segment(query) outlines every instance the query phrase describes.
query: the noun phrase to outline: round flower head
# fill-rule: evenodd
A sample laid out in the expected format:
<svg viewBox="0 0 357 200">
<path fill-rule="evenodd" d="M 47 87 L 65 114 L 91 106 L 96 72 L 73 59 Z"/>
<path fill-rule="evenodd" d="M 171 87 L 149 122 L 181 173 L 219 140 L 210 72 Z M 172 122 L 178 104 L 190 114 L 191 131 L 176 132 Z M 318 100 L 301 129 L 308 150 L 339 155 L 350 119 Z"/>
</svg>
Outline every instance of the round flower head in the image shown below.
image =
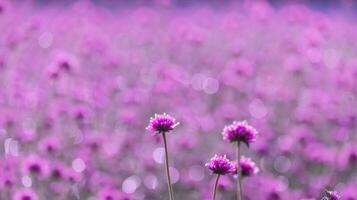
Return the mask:
<svg viewBox="0 0 357 200">
<path fill-rule="evenodd" d="M 256 165 L 251 159 L 244 156 L 242 156 L 239 162 L 239 168 L 243 177 L 248 177 L 253 176 L 259 172 L 259 168 Z"/>
<path fill-rule="evenodd" d="M 95 199 L 102 200 L 117 200 L 121 199 L 120 196 L 119 192 L 111 188 L 105 188 L 101 189 L 97 194 L 97 198 Z"/>
<path fill-rule="evenodd" d="M 22 170 L 24 174 L 28 174 L 40 176 L 44 176 L 47 175 L 48 169 L 47 162 L 43 159 L 36 155 L 30 155 L 24 159 L 22 166 Z"/>
<path fill-rule="evenodd" d="M 65 165 L 64 165 L 60 162 L 55 162 L 51 163 L 51 166 L 49 170 L 49 174 L 51 179 L 55 181 L 57 181 L 64 180 L 66 177 L 66 171 L 67 173 L 66 169 Z"/>
<path fill-rule="evenodd" d="M 336 191 L 330 191 L 326 190 L 326 193 L 328 200 L 340 200 L 340 197 Z"/>
<path fill-rule="evenodd" d="M 222 156 L 219 156 L 215 155 L 215 156 L 211 158 L 210 162 L 205 165 L 207 167 L 216 174 L 223 175 L 227 174 L 228 173 L 232 173 L 235 169 L 234 165 L 232 164 L 230 160 L 226 158 L 226 155 Z"/>
<path fill-rule="evenodd" d="M 155 116 L 151 118 L 149 124 L 146 129 L 150 131 L 158 134 L 162 133 L 166 133 L 174 129 L 180 123 L 175 123 L 176 120 L 172 117 L 170 116 L 165 113 L 161 114 L 155 114 Z"/>
<path fill-rule="evenodd" d="M 231 142 L 243 142 L 249 146 L 249 144 L 255 141 L 258 133 L 255 128 L 254 128 L 247 123 L 246 121 L 238 122 L 234 121 L 232 124 L 225 127 L 224 128 L 222 133 L 223 137 L 223 139 L 228 141 Z"/>
<path fill-rule="evenodd" d="M 13 188 L 12 187 L 16 184 L 16 180 L 14 174 L 10 172 L 11 173 L 6 173 L 1 176 L 0 181 L 0 187 L 7 189 Z"/>
<path fill-rule="evenodd" d="M 37 194 L 33 191 L 29 189 L 24 189 L 17 191 L 14 195 L 13 199 L 16 200 L 38 200 L 38 198 Z"/>
</svg>

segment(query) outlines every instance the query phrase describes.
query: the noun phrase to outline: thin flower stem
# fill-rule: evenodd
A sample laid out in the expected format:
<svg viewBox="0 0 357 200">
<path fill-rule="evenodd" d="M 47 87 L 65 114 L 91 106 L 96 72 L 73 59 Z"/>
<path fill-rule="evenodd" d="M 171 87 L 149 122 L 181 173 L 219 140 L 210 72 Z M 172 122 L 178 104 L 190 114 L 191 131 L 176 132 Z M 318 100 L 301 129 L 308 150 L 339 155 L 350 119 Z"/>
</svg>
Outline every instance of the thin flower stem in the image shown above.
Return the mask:
<svg viewBox="0 0 357 200">
<path fill-rule="evenodd" d="M 168 150 L 166 137 L 166 133 L 162 133 L 164 142 L 165 152 L 165 166 L 166 170 L 167 182 L 169 193 L 169 200 L 174 200 L 172 184 L 171 185 L 171 180 L 169 168 L 169 167 Z"/>
<path fill-rule="evenodd" d="M 236 153 L 237 165 L 237 200 L 243 200 L 243 194 L 242 185 L 241 181 L 242 183 L 242 178 L 240 173 L 241 171 L 242 170 L 238 169 L 239 168 L 240 156 L 241 158 L 240 153 L 240 142 L 237 142 Z"/>
<path fill-rule="evenodd" d="M 214 200 L 216 199 L 216 193 L 219 180 L 220 176 L 220 174 L 217 174 L 217 175 L 214 186 L 212 198 Z"/>
</svg>

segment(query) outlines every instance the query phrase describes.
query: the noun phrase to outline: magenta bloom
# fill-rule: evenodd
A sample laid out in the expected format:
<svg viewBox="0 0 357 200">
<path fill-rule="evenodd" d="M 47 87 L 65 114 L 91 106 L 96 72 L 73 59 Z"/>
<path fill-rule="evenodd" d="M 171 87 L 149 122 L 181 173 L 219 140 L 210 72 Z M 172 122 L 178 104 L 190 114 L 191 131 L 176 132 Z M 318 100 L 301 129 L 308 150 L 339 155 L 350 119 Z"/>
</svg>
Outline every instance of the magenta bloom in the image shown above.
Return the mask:
<svg viewBox="0 0 357 200">
<path fill-rule="evenodd" d="M 36 155 L 30 155 L 24 159 L 22 166 L 22 170 L 24 174 L 28 174 L 40 176 L 44 176 L 47 175 L 48 170 L 48 166 L 46 161 L 42 158 Z"/>
<path fill-rule="evenodd" d="M 38 198 L 37 194 L 33 191 L 29 189 L 24 189 L 17 191 L 14 195 L 13 200 L 38 200 Z"/>
<path fill-rule="evenodd" d="M 231 142 L 242 142 L 248 145 L 249 147 L 249 144 L 255 141 L 258 134 L 257 130 L 248 124 L 246 121 L 238 122 L 234 121 L 232 124 L 225 127 L 224 128 L 222 133 L 223 137 L 223 139 L 228 141 Z"/>
<path fill-rule="evenodd" d="M 226 173 L 231 173 L 235 171 L 235 167 L 233 163 L 228 159 L 227 160 L 226 155 L 222 156 L 219 156 L 215 155 L 215 156 L 211 158 L 210 162 L 205 165 L 207 167 L 216 174 L 223 175 L 228 174 Z"/>
<path fill-rule="evenodd" d="M 100 200 L 117 200 L 121 199 L 120 196 L 119 192 L 114 189 L 110 188 L 104 188 L 100 189 L 100 190 L 97 195 L 97 199 Z"/>
<path fill-rule="evenodd" d="M 243 177 L 248 177 L 253 176 L 259 172 L 259 168 L 256 165 L 251 159 L 244 156 L 242 156 L 239 162 L 239 168 Z"/>
<path fill-rule="evenodd" d="M 169 115 L 165 113 L 161 114 L 155 114 L 155 116 L 150 118 L 150 120 L 149 124 L 146 129 L 157 134 L 163 133 L 167 133 L 175 128 L 175 127 L 180 124 L 177 122 L 175 123 L 176 120 L 172 117 Z"/>
<path fill-rule="evenodd" d="M 326 191 L 326 193 L 328 200 L 340 200 L 341 197 L 340 197 L 336 191 Z"/>
</svg>

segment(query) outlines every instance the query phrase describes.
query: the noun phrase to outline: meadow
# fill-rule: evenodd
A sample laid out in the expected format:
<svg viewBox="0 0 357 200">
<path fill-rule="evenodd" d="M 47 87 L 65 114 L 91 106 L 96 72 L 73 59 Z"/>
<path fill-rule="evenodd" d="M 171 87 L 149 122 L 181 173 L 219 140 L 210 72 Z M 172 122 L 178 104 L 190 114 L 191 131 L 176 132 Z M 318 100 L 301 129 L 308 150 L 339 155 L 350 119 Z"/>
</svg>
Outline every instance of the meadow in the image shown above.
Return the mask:
<svg viewBox="0 0 357 200">
<path fill-rule="evenodd" d="M 335 200 L 326 191 L 336 191 L 342 200 L 357 200 L 357 22 L 338 13 L 331 14 L 313 9 L 301 3 L 275 7 L 265 1 L 252 1 L 224 6 L 202 6 L 176 7 L 167 1 L 151 5 L 109 9 L 84 0 L 67 5 L 42 6 L 30 1 L 23 3 L 0 1 L 0 144 L 0 200 L 168 200 L 169 194 L 165 169 L 165 147 L 162 135 L 166 135 L 172 189 L 175 200 L 211 200 L 216 174 L 221 174 L 216 190 L 216 200 L 236 200 L 238 176 L 245 176 L 241 183 L 244 200 Z M 253 135 L 231 138 L 238 122 L 243 122 L 244 133 Z M 237 160 L 236 147 L 237 142 L 242 163 L 252 171 L 244 173 L 235 165 Z M 150 118 L 164 113 L 171 118 L 150 122 Z M 216 154 L 221 156 L 218 164 L 214 159 Z M 217 171 L 216 165 L 222 166 L 225 171 Z M 257 165 L 250 169 L 251 162 Z"/>
</svg>

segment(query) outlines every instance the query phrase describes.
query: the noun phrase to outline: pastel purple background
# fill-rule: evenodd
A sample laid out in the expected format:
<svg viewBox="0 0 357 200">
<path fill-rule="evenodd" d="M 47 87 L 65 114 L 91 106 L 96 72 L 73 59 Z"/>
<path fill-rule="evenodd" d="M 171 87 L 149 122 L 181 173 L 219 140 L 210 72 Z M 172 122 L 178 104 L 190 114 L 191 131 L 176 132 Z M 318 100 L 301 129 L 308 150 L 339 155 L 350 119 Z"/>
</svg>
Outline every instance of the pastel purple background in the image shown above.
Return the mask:
<svg viewBox="0 0 357 200">
<path fill-rule="evenodd" d="M 104 6 L 97 2 L 79 1 L 64 4 L 39 1 L 0 1 L 0 141 L 2 145 L 0 168 L 0 200 L 20 200 L 21 194 L 30 193 L 34 200 L 105 200 L 109 194 L 116 200 L 167 200 L 167 192 L 163 161 L 162 138 L 151 135 L 145 128 L 154 113 L 168 113 L 182 123 L 168 137 L 171 168 L 176 200 L 210 200 L 213 177 L 204 165 L 215 153 L 224 154 L 233 159 L 234 151 L 231 145 L 222 140 L 222 128 L 234 120 L 248 120 L 260 133 L 258 140 L 248 149 L 243 147 L 243 154 L 252 157 L 261 170 L 257 176 L 244 180 L 243 187 L 248 200 L 285 200 L 320 199 L 325 188 L 340 191 L 343 200 L 357 200 L 357 28 L 353 12 L 355 4 L 351 1 L 329 2 L 325 11 L 318 5 L 306 3 L 280 5 L 278 1 L 249 1 L 238 3 L 230 0 L 220 6 L 215 2 L 181 6 L 166 0 L 122 6 Z M 233 199 L 235 186 L 234 177 L 226 176 L 221 178 L 218 199 Z"/>
</svg>

